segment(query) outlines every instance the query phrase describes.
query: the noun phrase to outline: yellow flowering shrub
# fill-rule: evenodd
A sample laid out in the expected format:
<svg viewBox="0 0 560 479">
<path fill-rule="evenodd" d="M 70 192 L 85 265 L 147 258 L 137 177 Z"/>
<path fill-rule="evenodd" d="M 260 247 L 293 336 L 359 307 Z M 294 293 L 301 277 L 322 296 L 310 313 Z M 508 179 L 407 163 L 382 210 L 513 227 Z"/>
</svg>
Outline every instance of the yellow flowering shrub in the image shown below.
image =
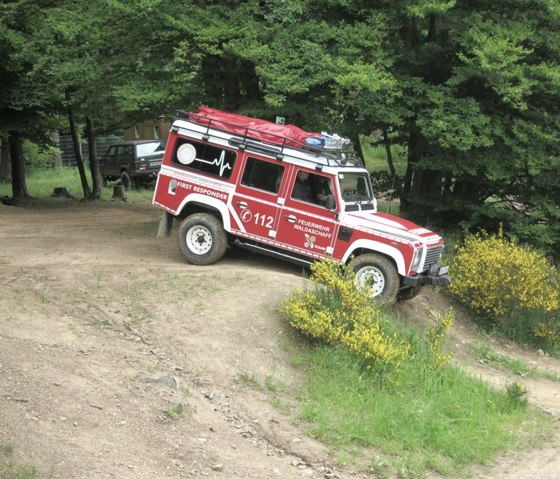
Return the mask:
<svg viewBox="0 0 560 479">
<path fill-rule="evenodd" d="M 453 282 L 448 288 L 459 300 L 486 318 L 501 326 L 510 327 L 520 327 L 522 321 L 533 337 L 541 337 L 553 343 L 559 339 L 560 277 L 558 270 L 539 252 L 504 237 L 501 231 L 496 235 L 478 234 L 467 237 L 462 246 L 458 248 L 452 264 Z"/>
<path fill-rule="evenodd" d="M 541 339 L 544 343 L 552 346 L 560 344 L 560 313 L 557 312 L 554 316 L 549 317 L 549 318 L 539 322 L 535 325 L 532 331 L 535 337 Z"/>
<path fill-rule="evenodd" d="M 358 291 L 355 287 L 352 275 L 345 274 L 338 263 L 328 260 L 313 264 L 311 278 L 318 286 L 315 291 L 296 290 L 283 306 L 282 310 L 293 327 L 309 337 L 333 345 L 341 345 L 358 354 L 365 361 L 366 367 L 384 371 L 397 369 L 401 361 L 408 355 L 409 345 L 393 335 L 386 334 L 382 327 L 382 319 L 378 309 L 367 293 Z"/>
<path fill-rule="evenodd" d="M 428 330 L 426 334 L 426 338 L 431 359 L 431 366 L 436 372 L 441 370 L 452 360 L 452 354 L 448 353 L 443 353 L 442 348 L 444 335 L 454 322 L 454 314 L 452 310 L 450 310 L 443 316 L 438 313 L 436 317 L 436 321 Z"/>
</svg>

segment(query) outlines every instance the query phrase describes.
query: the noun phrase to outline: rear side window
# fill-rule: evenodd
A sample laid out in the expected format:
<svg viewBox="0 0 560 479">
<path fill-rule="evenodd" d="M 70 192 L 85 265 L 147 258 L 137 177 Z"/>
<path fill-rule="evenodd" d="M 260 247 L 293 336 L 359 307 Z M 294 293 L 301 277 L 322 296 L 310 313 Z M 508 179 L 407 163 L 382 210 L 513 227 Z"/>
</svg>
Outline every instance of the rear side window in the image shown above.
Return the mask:
<svg viewBox="0 0 560 479">
<path fill-rule="evenodd" d="M 153 156 L 162 156 L 164 152 L 165 148 L 165 143 L 160 141 L 154 141 L 156 142 L 142 143 L 136 145 L 136 156 L 139 158 Z"/>
<path fill-rule="evenodd" d="M 105 156 L 109 159 L 114 159 L 122 155 L 122 146 L 112 145 L 107 152 Z"/>
<path fill-rule="evenodd" d="M 235 152 L 205 143 L 182 139 L 178 139 L 175 145 L 173 153 L 172 162 L 175 166 L 187 169 L 194 170 L 225 179 L 230 179 L 236 159 L 236 154 Z"/>
<path fill-rule="evenodd" d="M 248 157 L 246 163 L 245 168 L 241 182 L 242 185 L 254 188 L 276 194 L 278 193 L 284 171 L 284 166 L 274 163 L 268 162 L 251 157 Z"/>
</svg>

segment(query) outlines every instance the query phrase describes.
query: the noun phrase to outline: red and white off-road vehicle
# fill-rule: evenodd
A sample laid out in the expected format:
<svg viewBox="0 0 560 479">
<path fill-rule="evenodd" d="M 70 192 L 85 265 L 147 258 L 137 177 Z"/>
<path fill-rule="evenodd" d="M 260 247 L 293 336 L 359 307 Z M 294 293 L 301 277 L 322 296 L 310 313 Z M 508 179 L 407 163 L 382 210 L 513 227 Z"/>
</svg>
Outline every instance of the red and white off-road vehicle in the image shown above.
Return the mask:
<svg viewBox="0 0 560 479">
<path fill-rule="evenodd" d="M 451 281 L 446 268 L 439 264 L 443 248 L 443 239 L 431 231 L 398 217 L 378 212 L 370 177 L 361 160 L 347 150 L 347 141 L 336 136 L 306 132 L 292 125 L 284 125 L 202 107 L 195 113 L 181 113 L 172 126 L 152 202 L 167 212 L 167 218 L 180 219 L 179 245 L 187 260 L 195 265 L 207 265 L 217 262 L 230 244 L 307 266 L 320 259 L 330 258 L 350 266 L 355 271 L 357 286 L 371 288 L 372 295 L 384 301 L 413 296 L 422 285 L 447 285 Z"/>
</svg>

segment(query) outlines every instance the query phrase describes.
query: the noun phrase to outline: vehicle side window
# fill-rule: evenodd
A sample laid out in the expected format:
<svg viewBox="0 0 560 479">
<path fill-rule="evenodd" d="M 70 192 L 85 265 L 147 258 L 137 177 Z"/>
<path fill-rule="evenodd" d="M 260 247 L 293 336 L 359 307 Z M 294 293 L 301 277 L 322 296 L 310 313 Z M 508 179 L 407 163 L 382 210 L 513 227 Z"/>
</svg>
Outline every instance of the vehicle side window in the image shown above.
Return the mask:
<svg viewBox="0 0 560 479">
<path fill-rule="evenodd" d="M 123 160 L 126 161 L 134 160 L 134 149 L 133 145 L 126 145 L 124 148 L 124 155 Z"/>
<path fill-rule="evenodd" d="M 328 205 L 328 200 L 330 195 L 332 201 L 334 200 L 333 193 L 334 192 L 333 187 L 332 180 L 328 176 L 317 174 L 311 174 L 309 179 L 311 186 L 312 199 L 316 203 L 328 207 L 334 207 L 336 203 L 333 203 L 329 206 Z"/>
<path fill-rule="evenodd" d="M 323 206 L 328 206 L 328 197 L 331 196 L 331 202 L 334 198 L 332 197 L 333 191 L 332 182 L 328 176 L 318 174 L 310 173 L 304 170 L 298 170 L 292 191 L 292 198 L 298 200 Z"/>
<path fill-rule="evenodd" d="M 124 147 L 123 145 L 118 145 L 116 148 L 114 157 L 116 161 L 122 161 L 122 159 Z"/>
<path fill-rule="evenodd" d="M 266 191 L 272 193 L 277 194 L 280 188 L 281 182 L 284 172 L 284 166 L 257 159 L 252 157 L 248 157 L 246 163 L 241 182 L 242 185 Z"/>
<path fill-rule="evenodd" d="M 114 157 L 117 150 L 117 147 L 115 146 L 110 146 L 109 148 L 105 154 L 105 158 L 112 158 Z"/>
<path fill-rule="evenodd" d="M 310 173 L 305 170 L 301 169 L 297 171 L 296 176 L 292 190 L 291 198 L 306 202 L 313 203 L 313 200 L 311 190 L 311 184 L 309 180 Z"/>
<path fill-rule="evenodd" d="M 110 147 L 105 155 L 107 159 L 115 159 L 117 156 L 118 150 L 118 146 L 114 145 L 112 146 L 110 146 Z"/>
<path fill-rule="evenodd" d="M 190 140 L 178 139 L 174 147 L 172 162 L 175 166 L 194 170 L 225 179 L 230 179 L 236 159 L 235 152 L 205 143 Z"/>
</svg>

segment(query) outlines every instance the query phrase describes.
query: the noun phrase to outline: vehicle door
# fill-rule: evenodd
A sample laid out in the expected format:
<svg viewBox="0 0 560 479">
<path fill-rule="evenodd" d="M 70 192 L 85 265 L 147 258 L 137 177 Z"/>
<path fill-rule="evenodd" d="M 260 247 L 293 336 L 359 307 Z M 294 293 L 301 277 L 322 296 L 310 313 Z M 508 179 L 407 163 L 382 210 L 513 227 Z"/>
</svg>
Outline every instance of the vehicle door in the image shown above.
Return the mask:
<svg viewBox="0 0 560 479">
<path fill-rule="evenodd" d="M 293 169 L 292 174 L 288 181 L 288 186 L 285 196 L 285 200 L 279 216 L 277 236 L 277 240 L 286 246 L 297 249 L 299 253 L 317 257 L 331 254 L 337 228 L 336 215 L 337 205 L 333 203 L 335 185 L 331 177 L 313 170 L 298 167 Z M 331 198 L 329 206 L 321 195 L 325 194 L 329 189 L 331 193 Z M 306 195 L 309 188 L 311 195 Z M 302 198 L 302 191 L 305 192 Z"/>
<path fill-rule="evenodd" d="M 119 167 L 126 170 L 130 173 L 133 173 L 135 170 L 135 158 L 134 145 L 124 145 L 123 150 L 122 165 Z"/>
<path fill-rule="evenodd" d="M 234 219 L 232 226 L 241 236 L 258 241 L 274 240 L 276 236 L 276 225 L 278 217 L 281 187 L 286 168 L 284 164 L 272 159 L 260 158 L 256 155 L 249 154 L 246 159 L 240 179 L 232 199 L 232 204 Z"/>
<path fill-rule="evenodd" d="M 109 176 L 118 176 L 120 173 L 120 166 L 122 155 L 122 145 L 111 145 L 101 161 L 102 176 L 106 177 Z"/>
</svg>

